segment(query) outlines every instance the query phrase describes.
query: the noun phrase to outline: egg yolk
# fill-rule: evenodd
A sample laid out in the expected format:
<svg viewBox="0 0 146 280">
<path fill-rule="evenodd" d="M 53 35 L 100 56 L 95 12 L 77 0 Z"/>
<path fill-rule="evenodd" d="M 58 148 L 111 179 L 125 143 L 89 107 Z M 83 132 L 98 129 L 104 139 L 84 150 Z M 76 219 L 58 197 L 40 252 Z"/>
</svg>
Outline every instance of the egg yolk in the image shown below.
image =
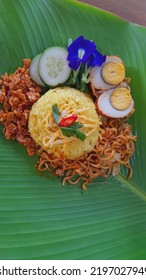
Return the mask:
<svg viewBox="0 0 146 280">
<path fill-rule="evenodd" d="M 110 102 L 113 108 L 115 108 L 117 110 L 125 110 L 129 107 L 132 100 L 132 97 L 128 89 L 126 88 L 118 88 L 114 90 L 113 90 L 112 94 L 110 96 Z"/>
<path fill-rule="evenodd" d="M 108 84 L 115 86 L 121 83 L 125 77 L 125 69 L 123 64 L 118 62 L 112 61 L 114 62 L 108 62 L 103 65 L 102 70 L 102 77 L 104 81 Z"/>
</svg>

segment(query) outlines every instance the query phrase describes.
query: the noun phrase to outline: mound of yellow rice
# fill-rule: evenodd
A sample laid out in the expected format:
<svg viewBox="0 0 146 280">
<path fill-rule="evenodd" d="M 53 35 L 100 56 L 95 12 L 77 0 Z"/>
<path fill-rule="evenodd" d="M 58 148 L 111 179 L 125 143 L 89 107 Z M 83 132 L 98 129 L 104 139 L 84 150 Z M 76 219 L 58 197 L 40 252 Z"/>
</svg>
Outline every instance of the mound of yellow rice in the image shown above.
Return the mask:
<svg viewBox="0 0 146 280">
<path fill-rule="evenodd" d="M 30 112 L 28 125 L 30 134 L 34 141 L 50 154 L 53 154 L 55 157 L 60 158 L 69 159 L 73 160 L 82 156 L 87 152 L 92 151 L 98 140 L 100 128 L 101 123 L 97 114 L 94 103 L 90 96 L 75 89 L 68 87 L 59 87 L 50 90 L 43 95 L 32 107 Z M 60 119 L 66 117 L 76 114 L 78 117 L 77 121 L 81 123 L 83 127 L 79 129 L 87 136 L 83 142 L 75 136 L 67 137 L 62 135 L 61 130 L 57 125 L 54 120 L 52 113 L 52 105 L 57 104 L 61 115 Z"/>
</svg>

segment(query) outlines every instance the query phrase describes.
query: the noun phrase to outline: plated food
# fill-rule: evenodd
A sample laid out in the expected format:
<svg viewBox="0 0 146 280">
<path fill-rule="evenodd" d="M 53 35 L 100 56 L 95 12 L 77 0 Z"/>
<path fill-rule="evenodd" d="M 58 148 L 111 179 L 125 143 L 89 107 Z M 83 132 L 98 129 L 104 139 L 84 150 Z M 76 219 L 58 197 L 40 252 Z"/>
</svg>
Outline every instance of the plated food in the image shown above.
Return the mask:
<svg viewBox="0 0 146 280">
<path fill-rule="evenodd" d="M 128 171 L 128 178 L 132 177 L 132 168 L 130 164 L 130 159 L 134 152 L 134 142 L 136 138 L 132 133 L 132 129 L 127 120 L 134 111 L 134 102 L 129 84 L 130 80 L 126 78 L 124 62 L 117 56 L 107 56 L 99 53 L 94 42 L 87 40 L 82 36 L 80 36 L 70 43 L 67 49 L 56 46 L 45 50 L 43 54 L 37 54 L 32 61 L 29 59 L 23 59 L 23 66 L 18 68 L 14 73 L 9 75 L 6 73 L 2 76 L 0 81 L 1 87 L 0 102 L 4 106 L 0 113 L 0 121 L 4 127 L 3 131 L 6 138 L 10 140 L 16 140 L 27 148 L 29 157 L 38 154 L 38 160 L 35 166 L 41 174 L 48 172 L 48 174 L 53 174 L 60 177 L 63 183 L 68 182 L 71 184 L 81 184 L 84 189 L 95 178 L 101 176 L 106 178 L 111 175 L 116 176 L 119 172 L 122 165 L 126 167 Z"/>
</svg>

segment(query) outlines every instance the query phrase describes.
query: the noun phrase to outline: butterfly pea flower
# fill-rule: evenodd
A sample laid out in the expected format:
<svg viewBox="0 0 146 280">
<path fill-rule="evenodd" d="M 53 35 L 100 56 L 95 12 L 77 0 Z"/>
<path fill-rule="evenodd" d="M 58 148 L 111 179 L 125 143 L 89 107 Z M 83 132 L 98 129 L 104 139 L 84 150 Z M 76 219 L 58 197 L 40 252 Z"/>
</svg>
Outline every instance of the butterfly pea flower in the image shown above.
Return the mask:
<svg viewBox="0 0 146 280">
<path fill-rule="evenodd" d="M 99 67 L 104 63 L 106 59 L 106 55 L 103 55 L 101 54 L 96 50 L 95 49 L 94 53 L 91 54 L 89 58 L 87 64 L 86 62 L 84 73 L 82 75 L 82 82 L 89 83 L 89 79 L 88 76 L 92 67 L 96 66 L 100 66 Z"/>
<path fill-rule="evenodd" d="M 70 44 L 68 48 L 68 55 L 67 59 L 69 62 L 69 67 L 75 71 L 80 67 L 81 63 L 82 63 L 86 64 L 88 61 L 92 53 L 93 54 L 95 52 L 96 48 L 96 44 L 92 41 L 86 39 L 85 40 L 83 36 L 80 36 Z"/>
<path fill-rule="evenodd" d="M 99 67 L 104 63 L 106 59 L 106 55 L 103 55 L 96 50 L 95 49 L 94 53 L 91 54 L 89 58 L 87 63 L 87 67 L 90 68 L 95 66 L 99 66 Z"/>
</svg>

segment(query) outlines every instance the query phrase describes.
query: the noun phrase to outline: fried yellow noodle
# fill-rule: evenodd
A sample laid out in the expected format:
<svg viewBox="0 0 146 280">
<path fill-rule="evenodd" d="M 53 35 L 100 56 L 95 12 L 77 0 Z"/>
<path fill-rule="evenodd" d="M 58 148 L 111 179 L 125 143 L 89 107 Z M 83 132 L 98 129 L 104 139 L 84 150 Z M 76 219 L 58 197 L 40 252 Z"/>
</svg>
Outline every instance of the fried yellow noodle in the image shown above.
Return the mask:
<svg viewBox="0 0 146 280">
<path fill-rule="evenodd" d="M 119 120 L 112 119 L 105 122 L 102 127 L 101 136 L 98 141 L 94 149 L 90 153 L 83 156 L 76 160 L 68 160 L 60 159 L 56 158 L 44 151 L 42 152 L 41 150 L 37 152 L 40 157 L 38 161 L 36 166 L 39 171 L 43 172 L 47 170 L 53 173 L 58 176 L 62 177 L 63 185 L 67 182 L 71 184 L 76 184 L 81 181 L 83 189 L 86 189 L 87 184 L 91 182 L 91 180 L 100 176 L 107 178 L 111 174 L 114 176 L 120 172 L 120 165 L 124 166 L 129 170 L 128 178 L 132 177 L 132 168 L 130 164 L 130 159 L 134 152 L 134 142 L 137 138 L 132 134 L 130 125 Z"/>
</svg>

